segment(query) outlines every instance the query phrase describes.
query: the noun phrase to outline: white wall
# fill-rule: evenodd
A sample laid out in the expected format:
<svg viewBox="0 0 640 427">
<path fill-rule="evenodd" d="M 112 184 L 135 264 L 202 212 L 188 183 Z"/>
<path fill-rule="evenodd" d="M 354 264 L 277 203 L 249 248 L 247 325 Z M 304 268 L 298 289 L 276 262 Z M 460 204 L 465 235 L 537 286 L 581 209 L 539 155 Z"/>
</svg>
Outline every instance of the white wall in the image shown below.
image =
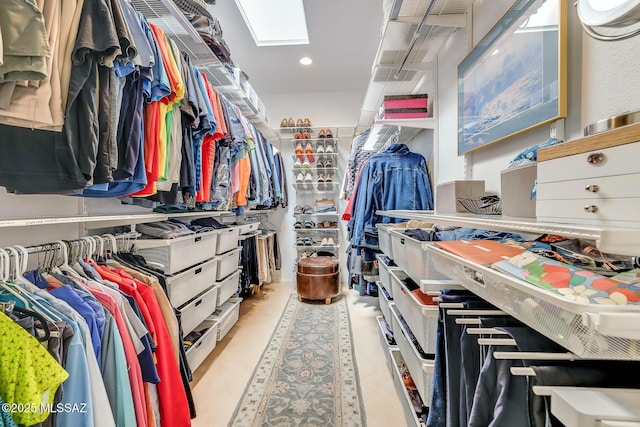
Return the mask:
<svg viewBox="0 0 640 427">
<path fill-rule="evenodd" d="M 568 2 L 568 95 L 568 115 L 564 122 L 566 140 L 582 137 L 584 125 L 626 111 L 633 111 L 640 108 L 640 77 L 637 72 L 637 65 L 640 58 L 640 36 L 623 42 L 604 43 L 596 41 L 584 35 L 579 23 L 573 2 Z M 455 32 L 438 56 L 438 84 L 436 104 L 436 112 L 438 132 L 436 152 L 438 163 L 436 170 L 437 182 L 445 182 L 457 179 L 485 179 L 487 192 L 500 193 L 500 171 L 506 168 L 509 161 L 524 148 L 546 141 L 549 137 L 551 127 L 545 126 L 476 151 L 464 156 L 457 156 L 457 65 L 465 56 L 466 35 L 465 30 Z M 506 0 L 479 0 L 474 4 L 472 18 L 472 37 L 474 46 L 514 2 Z"/>
<path fill-rule="evenodd" d="M 364 96 L 364 91 L 346 92 L 306 93 L 277 95 L 269 94 L 261 95 L 272 127 L 278 127 L 282 118 L 292 117 L 293 119 L 309 117 L 314 126 L 339 126 L 354 127 L 358 120 Z"/>
</svg>

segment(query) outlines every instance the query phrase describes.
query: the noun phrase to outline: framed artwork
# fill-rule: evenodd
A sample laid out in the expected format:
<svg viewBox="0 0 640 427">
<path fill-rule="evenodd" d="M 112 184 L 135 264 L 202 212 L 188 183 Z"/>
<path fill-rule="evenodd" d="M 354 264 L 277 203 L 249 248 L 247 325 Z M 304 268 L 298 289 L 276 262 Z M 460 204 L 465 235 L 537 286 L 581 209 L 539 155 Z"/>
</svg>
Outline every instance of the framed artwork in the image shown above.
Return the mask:
<svg viewBox="0 0 640 427">
<path fill-rule="evenodd" d="M 518 0 L 458 66 L 458 154 L 461 155 L 553 121 L 566 116 L 566 80 L 567 0 Z"/>
</svg>

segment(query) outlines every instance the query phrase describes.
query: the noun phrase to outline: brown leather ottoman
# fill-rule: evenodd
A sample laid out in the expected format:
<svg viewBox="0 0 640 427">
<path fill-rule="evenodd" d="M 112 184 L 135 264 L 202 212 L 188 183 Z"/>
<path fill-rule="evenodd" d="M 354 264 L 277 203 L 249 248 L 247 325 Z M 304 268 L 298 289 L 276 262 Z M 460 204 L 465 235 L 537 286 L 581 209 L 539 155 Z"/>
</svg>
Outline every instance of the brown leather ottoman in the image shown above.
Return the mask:
<svg viewBox="0 0 640 427">
<path fill-rule="evenodd" d="M 333 297 L 337 296 L 340 292 L 339 267 L 339 262 L 337 258 L 329 257 L 309 257 L 303 259 L 298 262 L 297 271 L 297 291 L 300 302 L 305 299 L 314 300 L 324 300 L 325 304 L 330 304 Z"/>
</svg>

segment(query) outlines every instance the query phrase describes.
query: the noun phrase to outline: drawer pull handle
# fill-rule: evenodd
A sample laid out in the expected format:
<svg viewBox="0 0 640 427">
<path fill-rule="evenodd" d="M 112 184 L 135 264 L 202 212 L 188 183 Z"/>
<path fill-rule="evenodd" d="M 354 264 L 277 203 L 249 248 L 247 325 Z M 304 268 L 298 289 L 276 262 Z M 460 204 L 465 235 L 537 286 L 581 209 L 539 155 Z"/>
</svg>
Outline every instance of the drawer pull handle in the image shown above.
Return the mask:
<svg viewBox="0 0 640 427">
<path fill-rule="evenodd" d="M 194 273 L 196 275 L 202 272 L 202 268 L 199 268 L 195 270 Z"/>
<path fill-rule="evenodd" d="M 194 242 L 200 242 L 202 240 L 202 236 L 199 236 L 195 238 Z"/>
<path fill-rule="evenodd" d="M 194 305 L 194 307 L 196 307 L 200 305 L 203 301 L 202 299 L 198 300 Z"/>
<path fill-rule="evenodd" d="M 594 205 L 588 205 L 584 207 L 585 212 L 591 213 L 595 213 L 598 211 L 598 207 Z"/>
<path fill-rule="evenodd" d="M 585 187 L 585 191 L 589 192 L 596 193 L 599 191 L 599 186 L 597 185 L 589 185 Z"/>
<path fill-rule="evenodd" d="M 589 155 L 587 159 L 588 163 L 592 164 L 593 165 L 597 165 L 603 162 L 605 157 L 603 153 L 599 152 L 595 153 L 593 153 Z"/>
<path fill-rule="evenodd" d="M 405 240 L 406 239 L 402 238 L 401 237 L 400 242 L 403 246 L 405 244 Z"/>
</svg>

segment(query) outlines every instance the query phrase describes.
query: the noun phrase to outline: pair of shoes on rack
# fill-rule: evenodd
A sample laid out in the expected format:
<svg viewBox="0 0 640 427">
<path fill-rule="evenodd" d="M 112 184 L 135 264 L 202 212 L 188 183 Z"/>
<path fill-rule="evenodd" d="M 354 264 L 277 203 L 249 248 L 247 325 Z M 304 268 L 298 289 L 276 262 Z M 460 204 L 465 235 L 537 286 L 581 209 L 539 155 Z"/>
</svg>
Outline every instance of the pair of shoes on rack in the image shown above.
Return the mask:
<svg viewBox="0 0 640 427">
<path fill-rule="evenodd" d="M 300 159 L 296 159 L 294 163 L 294 169 L 300 169 L 304 168 L 305 169 L 309 169 L 311 166 L 310 162 L 308 160 L 300 161 Z"/>
<path fill-rule="evenodd" d="M 311 174 L 312 173 L 306 172 L 308 173 L 304 174 L 301 172 L 296 176 L 296 183 L 311 183 L 313 182 L 313 178 Z"/>
<path fill-rule="evenodd" d="M 323 144 L 318 144 L 316 150 L 318 154 L 325 154 L 323 153 L 329 154 L 334 153 L 335 149 L 333 145 L 334 144 L 329 144 L 321 145 Z"/>
<path fill-rule="evenodd" d="M 328 183 L 332 183 L 333 181 L 333 179 L 332 174 L 328 174 L 324 175 L 319 173 L 317 181 L 319 182 Z"/>
<path fill-rule="evenodd" d="M 305 251 L 301 254 L 300 259 L 310 258 L 314 258 L 318 256 L 317 252 L 313 252 L 309 253 L 306 251 Z"/>
<path fill-rule="evenodd" d="M 300 237 L 296 239 L 296 246 L 312 246 L 314 243 L 312 238 L 308 237 L 303 237 L 305 238 Z"/>
<path fill-rule="evenodd" d="M 318 228 L 336 228 L 337 226 L 337 222 L 323 221 L 316 224 L 317 229 Z"/>
<path fill-rule="evenodd" d="M 312 126 L 309 118 L 306 118 L 302 119 L 298 118 L 295 123 L 295 126 L 292 118 L 288 118 L 290 119 L 287 122 L 287 126 L 290 127 L 299 127 L 297 128 L 307 127 L 307 128 Z"/>
<path fill-rule="evenodd" d="M 325 129 L 327 130 L 321 129 L 318 134 L 318 138 L 333 138 L 333 135 L 331 129 Z"/>
<path fill-rule="evenodd" d="M 293 119 L 291 116 L 288 120 L 285 118 L 283 118 L 281 122 L 280 127 L 292 127 L 292 128 L 296 126 L 296 121 L 295 123 Z M 299 118 L 298 121 L 302 123 L 302 122 Z M 301 124 L 300 128 L 302 126 Z"/>
<path fill-rule="evenodd" d="M 323 238 L 321 241 L 320 246 L 334 246 L 336 245 L 334 239 L 330 237 L 328 238 Z"/>
</svg>

